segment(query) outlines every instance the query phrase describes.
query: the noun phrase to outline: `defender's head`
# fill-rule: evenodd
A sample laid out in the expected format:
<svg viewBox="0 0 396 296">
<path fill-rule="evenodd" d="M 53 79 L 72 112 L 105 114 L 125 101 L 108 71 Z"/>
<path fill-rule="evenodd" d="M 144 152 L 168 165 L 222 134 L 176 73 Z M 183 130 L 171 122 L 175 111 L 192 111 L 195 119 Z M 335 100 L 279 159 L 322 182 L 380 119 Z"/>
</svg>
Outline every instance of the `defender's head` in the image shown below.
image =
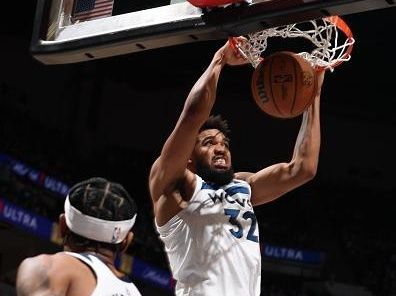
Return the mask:
<svg viewBox="0 0 396 296">
<path fill-rule="evenodd" d="M 114 183 L 102 178 L 91 178 L 75 185 L 70 189 L 65 202 L 65 213 L 61 215 L 60 220 L 61 231 L 65 239 L 65 245 L 71 249 L 80 251 L 89 248 L 103 248 L 115 251 L 125 250 L 133 238 L 132 228 L 136 219 L 137 208 L 135 203 L 123 186 L 117 183 Z"/>
<path fill-rule="evenodd" d="M 229 145 L 230 140 L 228 136 L 230 132 L 227 121 L 222 119 L 220 115 L 215 116 L 210 116 L 208 120 L 204 123 L 200 129 L 194 149 L 189 162 L 189 169 L 200 176 L 206 181 L 222 185 L 229 183 L 233 178 L 234 172 L 232 167 L 230 150 Z"/>
</svg>

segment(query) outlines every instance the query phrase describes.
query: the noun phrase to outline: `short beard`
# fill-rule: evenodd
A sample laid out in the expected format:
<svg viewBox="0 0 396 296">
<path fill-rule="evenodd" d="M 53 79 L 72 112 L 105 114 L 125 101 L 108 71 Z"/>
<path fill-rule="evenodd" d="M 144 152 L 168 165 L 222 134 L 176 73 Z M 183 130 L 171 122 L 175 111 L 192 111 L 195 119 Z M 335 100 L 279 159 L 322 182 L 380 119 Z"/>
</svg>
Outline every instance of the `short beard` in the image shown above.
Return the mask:
<svg viewBox="0 0 396 296">
<path fill-rule="evenodd" d="M 213 169 L 206 165 L 197 162 L 196 167 L 196 173 L 205 181 L 211 183 L 213 183 L 220 186 L 225 185 L 229 183 L 233 180 L 234 176 L 234 170 L 231 166 L 228 170 L 219 170 Z"/>
</svg>

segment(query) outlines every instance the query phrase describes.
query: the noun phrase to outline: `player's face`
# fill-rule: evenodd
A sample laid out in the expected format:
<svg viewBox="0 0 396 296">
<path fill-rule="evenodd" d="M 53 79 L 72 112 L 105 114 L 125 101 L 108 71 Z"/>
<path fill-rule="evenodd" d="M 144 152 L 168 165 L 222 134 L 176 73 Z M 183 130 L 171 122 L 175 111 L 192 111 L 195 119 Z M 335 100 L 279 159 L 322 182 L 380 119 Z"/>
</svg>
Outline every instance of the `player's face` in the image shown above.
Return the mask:
<svg viewBox="0 0 396 296">
<path fill-rule="evenodd" d="M 193 164 L 198 163 L 215 171 L 226 171 L 231 169 L 231 154 L 229 148 L 229 140 L 223 133 L 216 129 L 209 129 L 203 131 L 198 135 L 192 158 Z"/>
</svg>

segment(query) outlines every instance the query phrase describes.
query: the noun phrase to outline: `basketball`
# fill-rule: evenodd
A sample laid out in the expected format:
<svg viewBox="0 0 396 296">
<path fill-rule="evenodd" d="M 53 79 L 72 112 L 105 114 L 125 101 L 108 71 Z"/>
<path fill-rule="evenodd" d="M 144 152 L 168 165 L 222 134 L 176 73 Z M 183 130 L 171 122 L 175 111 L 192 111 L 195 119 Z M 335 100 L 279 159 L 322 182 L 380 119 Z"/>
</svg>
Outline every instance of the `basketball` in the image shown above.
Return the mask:
<svg viewBox="0 0 396 296">
<path fill-rule="evenodd" d="M 316 76 L 314 68 L 302 57 L 294 53 L 282 51 L 271 55 L 263 60 L 255 69 L 252 78 L 251 84 L 252 94 L 256 103 L 263 111 L 271 116 L 278 118 L 293 118 L 303 113 L 312 103 L 315 97 L 317 89 Z"/>
</svg>

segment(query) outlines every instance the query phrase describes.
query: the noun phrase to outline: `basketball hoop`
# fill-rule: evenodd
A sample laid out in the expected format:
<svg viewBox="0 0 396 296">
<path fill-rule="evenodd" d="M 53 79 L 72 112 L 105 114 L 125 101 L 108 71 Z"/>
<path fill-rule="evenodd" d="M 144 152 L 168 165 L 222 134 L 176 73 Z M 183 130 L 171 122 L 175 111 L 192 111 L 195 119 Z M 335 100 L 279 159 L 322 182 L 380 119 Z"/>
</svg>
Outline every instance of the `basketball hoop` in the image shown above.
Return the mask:
<svg viewBox="0 0 396 296">
<path fill-rule="evenodd" d="M 238 42 L 235 37 L 231 37 L 230 41 L 252 65 L 255 69 L 262 60 L 261 54 L 266 50 L 268 43 L 268 38 L 273 37 L 292 38 L 301 37 L 310 40 L 315 48 L 310 52 L 302 52 L 298 54 L 310 62 L 313 67 L 317 69 L 321 69 L 333 71 L 335 67 L 346 61 L 350 61 L 352 48 L 355 41 L 352 32 L 346 23 L 338 16 L 332 16 L 325 18 L 294 24 L 272 28 L 248 34 L 246 42 Z M 343 36 L 339 32 L 343 32 Z"/>
</svg>

